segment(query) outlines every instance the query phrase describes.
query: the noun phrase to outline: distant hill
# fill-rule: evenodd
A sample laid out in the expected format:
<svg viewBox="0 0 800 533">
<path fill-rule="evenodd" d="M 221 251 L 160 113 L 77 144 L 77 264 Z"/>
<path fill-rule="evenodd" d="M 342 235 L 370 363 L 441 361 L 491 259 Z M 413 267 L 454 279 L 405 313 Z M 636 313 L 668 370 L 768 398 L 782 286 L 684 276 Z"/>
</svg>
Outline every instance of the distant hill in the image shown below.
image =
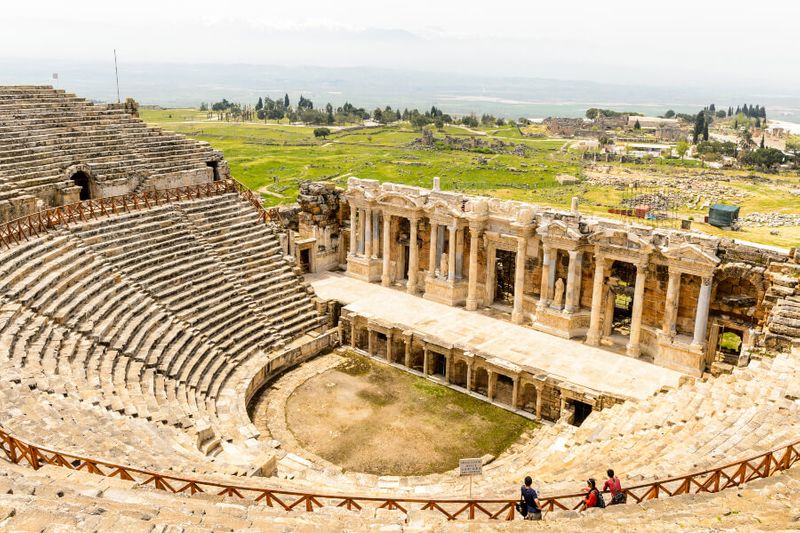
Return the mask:
<svg viewBox="0 0 800 533">
<path fill-rule="evenodd" d="M 432 104 L 451 114 L 474 112 L 510 117 L 582 116 L 587 108 L 596 107 L 637 111 L 650 115 L 663 114 L 667 109 L 692 113 L 713 101 L 719 106 L 736 105 L 741 102 L 758 101 L 766 105 L 771 118 L 800 123 L 800 95 L 766 95 L 764 89 L 738 92 L 732 88 L 726 95 L 719 91 L 700 87 L 665 87 L 624 85 L 525 77 L 496 77 L 369 68 L 284 67 L 277 66 L 237 64 L 122 64 L 120 68 L 121 97 L 132 96 L 143 104 L 154 104 L 167 107 L 198 106 L 201 101 L 228 100 L 254 104 L 259 96 L 282 96 L 286 91 L 295 102 L 301 93 L 319 106 L 329 102 L 340 106 L 345 100 L 367 108 L 380 106 L 429 108 Z M 116 100 L 113 63 L 67 63 L 56 61 L 0 61 L 0 84 L 53 84 L 52 73 L 59 72 L 58 87 L 101 101 Z"/>
</svg>

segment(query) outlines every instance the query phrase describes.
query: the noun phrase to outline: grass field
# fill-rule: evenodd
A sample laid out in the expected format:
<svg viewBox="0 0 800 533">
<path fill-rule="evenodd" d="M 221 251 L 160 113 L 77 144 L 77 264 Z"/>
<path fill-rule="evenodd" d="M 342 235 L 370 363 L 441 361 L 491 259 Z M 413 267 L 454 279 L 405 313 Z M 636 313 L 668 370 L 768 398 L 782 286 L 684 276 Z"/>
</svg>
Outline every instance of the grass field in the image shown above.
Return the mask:
<svg viewBox="0 0 800 533">
<path fill-rule="evenodd" d="M 339 367 L 317 375 L 293 391 L 286 404 L 286 419 L 288 427 L 303 447 L 349 471 L 363 472 L 381 475 L 419 475 L 446 471 L 457 467 L 459 458 L 499 454 L 526 432 L 535 430 L 536 423 L 480 400 L 419 377 L 350 352 Z"/>
<path fill-rule="evenodd" d="M 563 208 L 569 207 L 572 196 L 580 195 L 582 212 L 608 216 L 608 206 L 621 200 L 621 192 L 611 188 L 586 185 L 559 186 L 554 177 L 560 173 L 582 176 L 583 166 L 579 153 L 567 149 L 569 142 L 563 139 L 524 138 L 516 127 L 468 128 L 450 125 L 434 134 L 440 138 L 446 135 L 462 137 L 476 136 L 486 141 L 498 140 L 527 145 L 530 149 L 527 155 L 489 154 L 451 150 L 418 149 L 412 145 L 421 135 L 407 124 L 368 128 L 332 129 L 332 134 L 326 139 L 314 138 L 314 128 L 283 123 L 248 123 L 209 121 L 207 113 L 191 109 L 143 109 L 140 114 L 145 121 L 208 142 L 225 154 L 234 176 L 251 188 L 260 192 L 267 206 L 294 202 L 300 180 L 328 180 L 343 186 L 349 176 L 430 187 L 434 176 L 440 176 L 443 189 L 524 201 Z M 727 185 L 746 191 L 749 195 L 740 202 L 742 216 L 752 212 L 775 212 L 800 213 L 800 196 L 790 193 L 791 189 L 800 189 L 800 177 L 796 174 L 785 176 L 766 175 L 772 184 L 757 184 L 745 177 L 757 172 L 714 171 L 717 180 L 721 175 Z M 760 227 L 737 232 L 723 231 L 701 223 L 704 212 L 680 208 L 679 215 L 695 219 L 693 227 L 717 235 L 786 247 L 800 245 L 800 226 L 777 228 L 778 235 L 771 234 L 772 228 Z M 708 169 L 699 168 L 699 161 L 671 161 L 648 165 L 660 175 L 694 175 L 704 180 Z M 635 173 L 644 165 L 612 164 L 616 168 Z M 533 133 L 543 133 L 540 125 L 528 127 Z"/>
</svg>

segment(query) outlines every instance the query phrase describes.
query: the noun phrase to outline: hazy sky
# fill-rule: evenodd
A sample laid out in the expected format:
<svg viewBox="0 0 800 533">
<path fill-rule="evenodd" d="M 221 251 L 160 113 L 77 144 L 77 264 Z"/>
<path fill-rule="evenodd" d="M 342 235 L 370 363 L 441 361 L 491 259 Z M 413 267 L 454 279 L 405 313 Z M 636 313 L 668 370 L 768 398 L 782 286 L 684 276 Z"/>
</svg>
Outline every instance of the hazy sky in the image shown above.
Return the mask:
<svg viewBox="0 0 800 533">
<path fill-rule="evenodd" d="M 730 82 L 792 91 L 800 86 L 800 0 L 746 2 L 701 0 L 657 2 L 620 0 L 592 1 L 484 0 L 472 3 L 461 0 L 350 1 L 346 0 L 263 1 L 219 0 L 113 2 L 96 0 L 48 1 L 6 2 L 0 36 L 0 59 L 52 59 L 84 61 L 107 61 L 116 47 L 121 62 L 257 63 L 286 65 L 373 66 L 431 71 L 472 72 L 530 77 L 684 85 L 716 85 Z"/>
</svg>

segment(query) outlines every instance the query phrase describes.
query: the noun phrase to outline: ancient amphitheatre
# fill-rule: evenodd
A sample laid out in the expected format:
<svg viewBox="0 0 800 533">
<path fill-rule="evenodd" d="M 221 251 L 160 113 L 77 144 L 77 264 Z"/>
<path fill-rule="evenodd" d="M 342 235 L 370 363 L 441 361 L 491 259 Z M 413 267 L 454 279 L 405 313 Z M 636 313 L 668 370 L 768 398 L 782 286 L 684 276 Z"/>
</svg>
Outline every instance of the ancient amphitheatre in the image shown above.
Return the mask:
<svg viewBox="0 0 800 533">
<path fill-rule="evenodd" d="M 433 176 L 426 188 L 350 178 L 345 189 L 326 183 L 303 183 L 297 208 L 264 210 L 256 196 L 234 179 L 223 154 L 202 143 L 143 124 L 132 104 L 97 105 L 44 85 L 0 87 L 0 448 L 0 528 L 14 530 L 87 530 L 246 529 L 304 531 L 312 528 L 402 531 L 508 529 L 609 529 L 791 528 L 798 515 L 800 412 L 800 258 L 797 251 L 765 247 L 699 233 L 638 225 L 567 210 L 441 190 Z M 284 394 L 255 415 L 278 425 L 293 391 L 326 371 L 344 347 L 383 365 L 538 422 L 539 427 L 488 459 L 468 498 L 467 480 L 450 471 L 403 477 L 351 471 L 323 459 L 259 430 L 249 407 L 265 394 Z M 578 490 L 587 475 L 598 476 L 610 465 L 624 475 L 629 504 L 577 517 Z M 547 514 L 541 525 L 511 521 L 522 471 L 534 474 Z M 717 356 L 721 331 L 739 331 L 744 348 L 735 356 Z"/>
</svg>

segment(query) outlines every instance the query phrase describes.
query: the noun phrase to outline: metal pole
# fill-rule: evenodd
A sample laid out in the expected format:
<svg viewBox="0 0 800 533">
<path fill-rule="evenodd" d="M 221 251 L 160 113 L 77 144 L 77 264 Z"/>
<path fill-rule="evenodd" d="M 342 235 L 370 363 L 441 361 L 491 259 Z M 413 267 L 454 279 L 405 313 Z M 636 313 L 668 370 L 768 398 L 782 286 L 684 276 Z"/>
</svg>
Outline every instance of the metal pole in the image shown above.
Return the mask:
<svg viewBox="0 0 800 533">
<path fill-rule="evenodd" d="M 117 98 L 117 102 L 120 103 L 119 81 L 118 76 L 117 57 L 116 53 L 116 49 L 114 49 L 114 53 L 115 73 L 116 80 Z"/>
</svg>

